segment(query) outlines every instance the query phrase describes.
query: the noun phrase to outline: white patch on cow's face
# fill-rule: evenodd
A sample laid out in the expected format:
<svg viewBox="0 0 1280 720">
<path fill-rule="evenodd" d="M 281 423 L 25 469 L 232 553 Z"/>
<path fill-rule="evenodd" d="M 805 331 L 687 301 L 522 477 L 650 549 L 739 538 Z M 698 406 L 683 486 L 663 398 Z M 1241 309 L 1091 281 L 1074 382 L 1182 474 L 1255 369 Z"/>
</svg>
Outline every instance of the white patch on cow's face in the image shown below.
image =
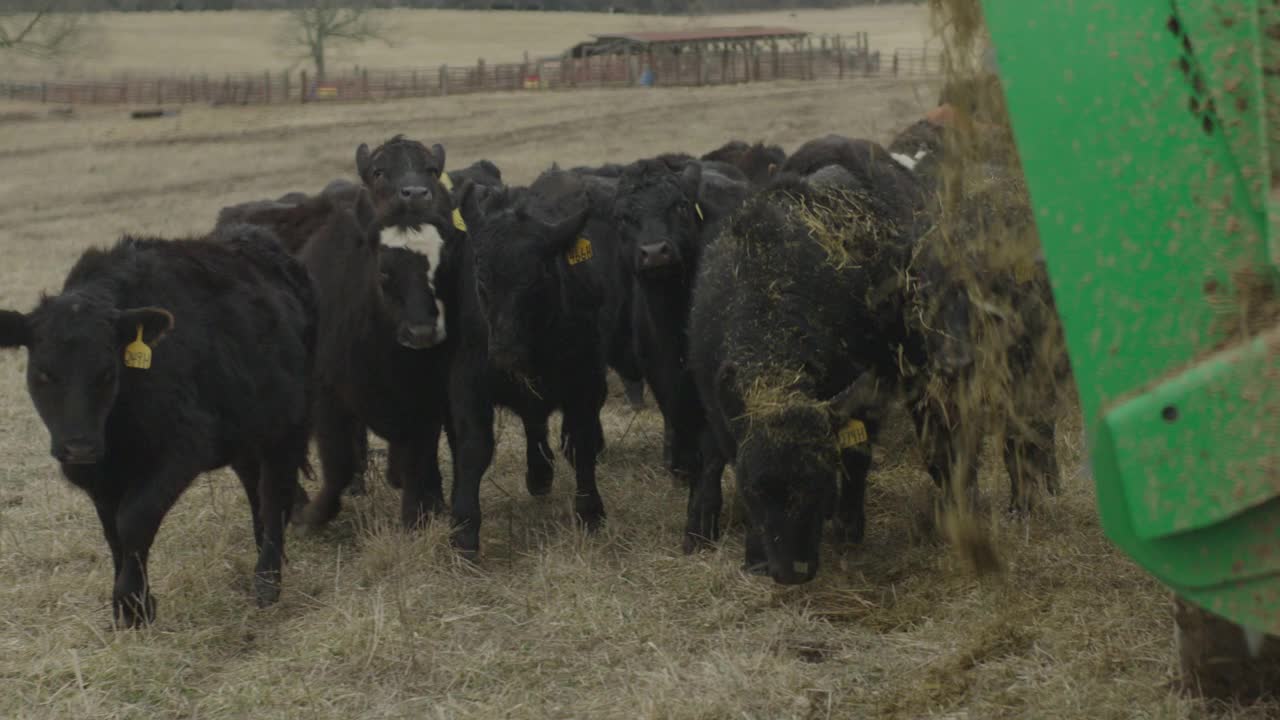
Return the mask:
<svg viewBox="0 0 1280 720">
<path fill-rule="evenodd" d="M 397 227 L 387 228 L 381 231 L 380 242 L 385 247 L 401 247 L 425 255 L 428 260 L 429 274 L 427 280 L 428 287 L 435 300 L 438 313 L 436 329 L 438 341 L 443 342 L 446 336 L 445 308 L 437 293 L 434 277 L 439 268 L 444 241 L 435 227 L 431 225 L 424 225 L 417 229 Z"/>
<path fill-rule="evenodd" d="M 418 229 L 395 227 L 382 230 L 381 235 L 381 244 L 388 247 L 401 247 L 421 253 L 427 257 L 432 274 L 439 266 L 444 241 L 435 227 L 431 225 L 425 225 Z"/>
<path fill-rule="evenodd" d="M 915 158 L 899 153 L 891 153 L 892 158 L 901 165 L 910 170 L 914 170 L 916 162 Z"/>
</svg>

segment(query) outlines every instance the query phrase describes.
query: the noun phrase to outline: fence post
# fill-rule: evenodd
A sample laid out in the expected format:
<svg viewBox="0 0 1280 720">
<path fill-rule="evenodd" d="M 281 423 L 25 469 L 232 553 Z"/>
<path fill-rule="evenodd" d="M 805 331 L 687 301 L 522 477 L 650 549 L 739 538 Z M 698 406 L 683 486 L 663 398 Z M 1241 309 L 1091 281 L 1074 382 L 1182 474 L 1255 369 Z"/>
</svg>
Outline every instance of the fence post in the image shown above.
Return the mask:
<svg viewBox="0 0 1280 720">
<path fill-rule="evenodd" d="M 479 58 L 477 64 L 477 86 L 479 89 L 483 89 L 485 85 L 485 62 L 483 58 Z"/>
<path fill-rule="evenodd" d="M 361 70 L 361 76 L 362 96 L 364 100 L 370 100 L 369 91 L 369 75 L 367 67 Z"/>
<path fill-rule="evenodd" d="M 839 37 L 838 35 L 833 41 L 833 43 L 837 57 L 838 75 L 838 80 L 843 80 L 845 75 L 845 62 L 846 62 L 844 49 Z"/>
<path fill-rule="evenodd" d="M 893 56 L 892 63 L 892 74 L 896 77 L 899 73 L 899 55 L 897 50 L 895 49 Z"/>
<path fill-rule="evenodd" d="M 419 93 L 418 84 L 418 73 L 415 69 L 411 74 L 411 95 L 416 97 Z"/>
<path fill-rule="evenodd" d="M 808 79 L 812 81 L 816 79 L 815 68 L 815 59 L 814 46 L 811 38 L 808 42 L 807 65 Z"/>
<path fill-rule="evenodd" d="M 300 73 L 300 102 L 304 104 L 308 102 L 308 91 L 307 72 L 303 69 Z"/>
<path fill-rule="evenodd" d="M 440 96 L 447 96 L 449 93 L 449 79 L 448 64 L 441 66 L 439 70 L 439 78 Z"/>
<path fill-rule="evenodd" d="M 47 103 L 48 99 L 48 82 L 41 82 L 41 103 Z"/>
<path fill-rule="evenodd" d="M 287 70 L 282 72 L 282 102 L 285 103 L 289 102 L 291 96 L 290 75 Z"/>
</svg>

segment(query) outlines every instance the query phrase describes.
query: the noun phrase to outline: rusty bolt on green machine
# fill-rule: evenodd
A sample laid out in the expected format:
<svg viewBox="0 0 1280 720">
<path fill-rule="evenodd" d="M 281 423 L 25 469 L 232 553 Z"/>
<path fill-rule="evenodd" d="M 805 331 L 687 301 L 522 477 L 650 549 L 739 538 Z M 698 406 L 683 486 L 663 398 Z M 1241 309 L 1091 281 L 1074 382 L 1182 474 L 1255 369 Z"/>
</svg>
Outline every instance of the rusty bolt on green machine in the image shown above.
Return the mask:
<svg viewBox="0 0 1280 720">
<path fill-rule="evenodd" d="M 1109 538 L 1173 591 L 1184 677 L 1208 694 L 1280 693 L 1280 341 L 1280 171 L 1280 9 L 1273 0 L 982 0 L 991 36 L 1080 395 L 1102 523 Z"/>
</svg>

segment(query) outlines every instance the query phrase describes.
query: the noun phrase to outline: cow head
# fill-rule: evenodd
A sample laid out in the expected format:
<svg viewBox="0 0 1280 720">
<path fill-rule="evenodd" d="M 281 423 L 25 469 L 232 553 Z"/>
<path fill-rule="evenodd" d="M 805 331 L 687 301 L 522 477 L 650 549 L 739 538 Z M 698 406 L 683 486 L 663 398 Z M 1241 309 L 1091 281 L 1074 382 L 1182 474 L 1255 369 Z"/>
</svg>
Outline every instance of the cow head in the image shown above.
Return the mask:
<svg viewBox="0 0 1280 720">
<path fill-rule="evenodd" d="M 701 164 L 689 161 L 678 173 L 662 161 L 650 160 L 637 163 L 627 169 L 619 183 L 615 208 L 615 218 L 625 246 L 633 249 L 635 273 L 643 280 L 684 275 L 696 266 L 699 238 L 704 220 L 702 210 L 698 202 L 702 177 Z"/>
<path fill-rule="evenodd" d="M 357 172 L 371 195 L 376 216 L 382 227 L 419 227 L 425 224 L 438 225 L 448 221 L 453 207 L 450 197 L 441 182 L 446 156 L 444 147 L 438 144 L 428 148 L 423 144 L 398 135 L 371 151 L 366 144 L 361 144 L 356 153 Z"/>
<path fill-rule="evenodd" d="M 877 378 L 868 372 L 841 393 L 825 402 L 799 403 L 755 417 L 742 413 L 746 427 L 737 455 L 735 469 L 754 529 L 763 542 L 770 576 L 779 584 L 799 584 L 812 580 L 818 572 L 823 525 L 827 511 L 837 499 L 841 460 L 840 432 L 853 420 L 874 421 L 880 416 L 882 404 L 877 396 Z M 736 369 L 730 364 L 719 372 L 720 395 L 735 397 Z"/>
<path fill-rule="evenodd" d="M 396 340 L 401 346 L 411 349 L 428 349 L 443 343 L 447 338 L 444 307 L 436 295 L 433 274 L 440 260 L 437 253 L 435 266 L 427 255 L 401 247 L 385 246 L 379 254 L 380 286 L 385 309 L 396 326 Z"/>
<path fill-rule="evenodd" d="M 122 373 L 145 373 L 149 370 L 125 368 L 125 348 L 139 340 L 152 348 L 174 327 L 174 317 L 159 307 L 118 310 L 106 299 L 76 292 L 44 299 L 35 311 L 27 315 L 12 311 L 0 311 L 0 348 L 28 348 L 27 386 L 36 410 L 50 433 L 52 456 L 61 463 L 71 465 L 100 463 L 106 452 L 105 424 L 118 395 Z"/>
<path fill-rule="evenodd" d="M 488 355 L 494 365 L 513 374 L 522 374 L 529 370 L 532 348 L 548 331 L 557 314 L 560 298 L 558 266 L 575 246 L 587 221 L 589 206 L 583 201 L 578 208 L 552 223 L 529 212 L 527 195 L 517 199 L 508 192 L 491 192 L 483 204 L 474 185 L 468 183 L 462 190 L 462 215 L 469 229 L 469 237 L 475 261 L 475 297 L 488 326 Z"/>
</svg>

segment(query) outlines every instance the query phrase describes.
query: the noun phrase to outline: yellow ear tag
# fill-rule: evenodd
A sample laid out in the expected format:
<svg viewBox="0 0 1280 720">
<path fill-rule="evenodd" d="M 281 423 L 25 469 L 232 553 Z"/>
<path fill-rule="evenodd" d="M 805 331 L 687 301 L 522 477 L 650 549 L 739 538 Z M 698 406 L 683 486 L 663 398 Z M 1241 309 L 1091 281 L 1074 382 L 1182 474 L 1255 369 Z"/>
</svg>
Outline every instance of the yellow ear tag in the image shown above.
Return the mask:
<svg viewBox="0 0 1280 720">
<path fill-rule="evenodd" d="M 467 232 L 467 226 L 462 216 L 460 209 L 454 209 L 452 215 L 453 223 L 456 229 L 463 232 Z"/>
<path fill-rule="evenodd" d="M 570 266 L 576 265 L 591 260 L 593 256 L 593 247 L 591 242 L 585 237 L 579 237 L 574 247 L 567 253 L 567 261 Z"/>
<path fill-rule="evenodd" d="M 867 431 L 864 423 L 858 420 L 851 420 L 842 428 L 841 428 L 837 435 L 839 448 L 843 450 L 860 446 L 868 442 L 868 438 Z"/>
<path fill-rule="evenodd" d="M 137 325 L 137 338 L 125 348 L 124 357 L 124 365 L 129 368 L 146 370 L 151 367 L 152 350 L 143 341 L 143 326 Z"/>
<path fill-rule="evenodd" d="M 704 221 L 705 219 L 703 212 L 699 204 L 695 203 L 695 211 L 700 221 Z"/>
<path fill-rule="evenodd" d="M 440 176 L 440 180 L 441 184 L 446 190 L 450 191 L 454 190 L 453 185 L 451 178 L 447 172 L 442 172 Z"/>
</svg>

